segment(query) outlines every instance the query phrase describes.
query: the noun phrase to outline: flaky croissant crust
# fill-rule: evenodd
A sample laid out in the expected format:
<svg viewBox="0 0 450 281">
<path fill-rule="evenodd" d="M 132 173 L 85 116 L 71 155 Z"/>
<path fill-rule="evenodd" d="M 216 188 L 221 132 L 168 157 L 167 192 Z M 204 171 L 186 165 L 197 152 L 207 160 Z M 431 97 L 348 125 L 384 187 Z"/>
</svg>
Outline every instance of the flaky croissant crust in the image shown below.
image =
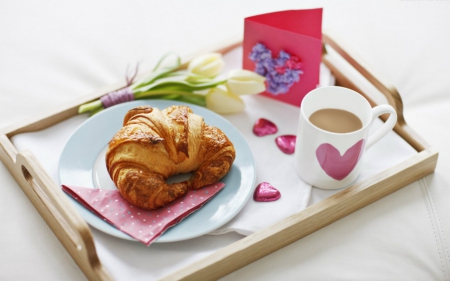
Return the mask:
<svg viewBox="0 0 450 281">
<path fill-rule="evenodd" d="M 235 150 L 233 145 L 227 137 L 220 129 L 206 124 L 201 116 L 194 114 L 188 106 L 171 106 L 161 111 L 146 105 L 129 110 L 124 118 L 123 126 L 109 142 L 106 154 L 106 163 L 107 169 L 113 181 L 124 198 L 134 205 L 146 209 L 154 209 L 162 207 L 185 194 L 190 189 L 197 189 L 220 180 L 229 170 L 235 158 Z M 167 184 L 167 180 L 171 175 L 193 172 L 189 180 L 177 183 Z"/>
</svg>

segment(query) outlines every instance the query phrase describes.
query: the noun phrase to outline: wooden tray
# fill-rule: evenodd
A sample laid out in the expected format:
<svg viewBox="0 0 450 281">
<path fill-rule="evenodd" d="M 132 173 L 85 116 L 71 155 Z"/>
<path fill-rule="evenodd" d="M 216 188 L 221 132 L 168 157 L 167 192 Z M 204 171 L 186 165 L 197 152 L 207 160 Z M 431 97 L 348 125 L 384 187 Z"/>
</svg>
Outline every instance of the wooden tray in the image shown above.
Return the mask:
<svg viewBox="0 0 450 281">
<path fill-rule="evenodd" d="M 394 129 L 396 133 L 414 148 L 418 152 L 415 156 L 368 179 L 357 183 L 326 199 L 265 229 L 261 230 L 230 245 L 163 278 L 167 280 L 215 280 L 232 272 L 322 228 L 359 209 L 433 172 L 437 164 L 438 152 L 430 146 L 406 124 L 403 114 L 403 107 L 401 97 L 395 88 L 390 86 L 372 73 L 344 49 L 344 48 L 328 35 L 323 34 L 323 61 L 336 78 L 336 85 L 350 88 L 364 95 L 373 106 L 379 104 L 376 97 L 381 94 L 397 111 L 398 121 Z M 109 280 L 113 279 L 102 265 L 98 257 L 90 228 L 61 191 L 60 187 L 55 183 L 30 151 L 18 151 L 10 140 L 14 135 L 44 129 L 75 115 L 80 105 L 98 98 L 108 92 L 124 87 L 125 83 L 117 83 L 65 105 L 56 110 L 42 115 L 32 120 L 3 129 L 0 133 L 0 158 L 49 226 L 89 280 Z M 241 41 L 236 41 L 211 50 L 225 54 L 227 52 L 241 45 Z M 365 90 L 364 85 L 370 85 Z M 387 116 L 381 116 L 382 121 Z M 183 66 L 187 65 L 187 59 Z"/>
</svg>

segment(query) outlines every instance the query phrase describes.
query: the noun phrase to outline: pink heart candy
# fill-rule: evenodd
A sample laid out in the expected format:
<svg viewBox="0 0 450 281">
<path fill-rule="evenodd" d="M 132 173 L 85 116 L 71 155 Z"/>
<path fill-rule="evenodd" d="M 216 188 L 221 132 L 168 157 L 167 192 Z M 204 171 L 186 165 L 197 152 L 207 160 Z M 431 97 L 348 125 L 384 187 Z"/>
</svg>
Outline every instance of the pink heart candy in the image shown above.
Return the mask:
<svg viewBox="0 0 450 281">
<path fill-rule="evenodd" d="M 279 149 L 283 152 L 287 154 L 292 154 L 295 152 L 296 136 L 294 135 L 283 135 L 276 138 L 275 141 Z"/>
<path fill-rule="evenodd" d="M 269 202 L 278 200 L 281 196 L 281 193 L 274 187 L 269 183 L 267 182 L 261 182 L 256 188 L 254 194 L 253 199 L 258 202 Z"/>
<path fill-rule="evenodd" d="M 255 123 L 253 127 L 253 133 L 257 136 L 264 136 L 272 134 L 274 134 L 279 131 L 278 130 L 277 126 L 272 122 L 264 118 L 259 118 Z"/>
</svg>

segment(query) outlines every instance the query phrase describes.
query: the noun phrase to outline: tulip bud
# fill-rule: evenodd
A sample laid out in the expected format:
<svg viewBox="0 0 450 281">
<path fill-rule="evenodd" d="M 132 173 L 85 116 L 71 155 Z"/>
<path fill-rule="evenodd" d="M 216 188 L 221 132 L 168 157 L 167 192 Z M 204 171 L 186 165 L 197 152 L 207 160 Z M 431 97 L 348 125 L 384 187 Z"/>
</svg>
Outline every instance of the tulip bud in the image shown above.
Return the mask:
<svg viewBox="0 0 450 281">
<path fill-rule="evenodd" d="M 195 58 L 189 63 L 188 67 L 188 71 L 194 74 L 210 78 L 212 78 L 219 75 L 222 70 L 224 65 L 224 61 L 220 53 L 209 53 L 211 54 L 206 54 Z"/>
<path fill-rule="evenodd" d="M 223 114 L 227 114 L 236 113 L 242 111 L 245 107 L 244 101 L 238 96 L 234 94 L 229 92 L 227 88 L 223 85 L 218 85 L 218 86 L 210 90 L 206 96 L 206 107 L 211 110 L 215 111 L 216 113 Z"/>
<path fill-rule="evenodd" d="M 226 84 L 230 92 L 237 95 L 250 95 L 259 93 L 264 92 L 266 88 L 265 83 L 265 77 L 262 76 L 252 71 L 240 69 L 241 70 L 233 70 L 228 73 L 228 79 Z"/>
</svg>

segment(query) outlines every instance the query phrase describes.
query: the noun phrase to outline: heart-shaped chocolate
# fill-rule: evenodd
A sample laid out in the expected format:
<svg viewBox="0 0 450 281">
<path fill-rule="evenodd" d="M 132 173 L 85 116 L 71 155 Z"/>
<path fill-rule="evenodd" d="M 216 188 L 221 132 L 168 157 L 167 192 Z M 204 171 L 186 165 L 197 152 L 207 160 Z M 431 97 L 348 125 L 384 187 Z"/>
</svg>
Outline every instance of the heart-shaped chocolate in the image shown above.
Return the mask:
<svg viewBox="0 0 450 281">
<path fill-rule="evenodd" d="M 362 139 L 355 144 L 351 147 L 341 156 L 339 151 L 332 145 L 328 143 L 324 143 L 319 146 L 316 151 L 316 156 L 318 161 L 320 165 L 327 175 L 331 177 L 336 180 L 341 180 L 348 176 L 352 172 L 354 168 L 357 164 L 362 154 L 364 145 L 364 140 Z"/>
<path fill-rule="evenodd" d="M 279 131 L 278 130 L 277 126 L 271 121 L 264 118 L 259 118 L 255 123 L 253 127 L 253 133 L 257 136 L 264 136 L 272 134 L 274 134 Z"/>
<path fill-rule="evenodd" d="M 274 187 L 269 183 L 267 182 L 261 182 L 256 188 L 254 194 L 253 199 L 258 202 L 269 202 L 278 200 L 281 196 L 281 193 Z"/>
<path fill-rule="evenodd" d="M 283 152 L 287 154 L 292 154 L 295 152 L 296 136 L 294 135 L 283 135 L 276 138 L 275 141 L 279 149 Z"/>
</svg>

